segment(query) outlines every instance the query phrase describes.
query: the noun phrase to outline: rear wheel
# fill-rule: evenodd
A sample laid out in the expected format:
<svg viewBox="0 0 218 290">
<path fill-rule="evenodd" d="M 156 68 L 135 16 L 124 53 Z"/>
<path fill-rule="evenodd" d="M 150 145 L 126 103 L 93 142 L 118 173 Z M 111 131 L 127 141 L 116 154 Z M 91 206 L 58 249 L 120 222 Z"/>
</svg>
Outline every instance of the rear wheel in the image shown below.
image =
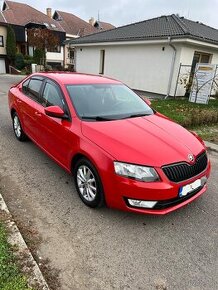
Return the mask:
<svg viewBox="0 0 218 290">
<path fill-rule="evenodd" d="M 81 158 L 76 164 L 74 168 L 74 179 L 76 188 L 79 195 L 79 196 L 86 205 L 93 208 L 100 207 L 104 204 L 104 198 L 103 187 L 98 173 L 96 169 L 90 161 L 85 158 Z"/>
<path fill-rule="evenodd" d="M 13 126 L 14 133 L 16 137 L 19 141 L 24 141 L 28 138 L 27 137 L 22 128 L 20 120 L 16 112 L 14 112 L 12 116 Z"/>
</svg>

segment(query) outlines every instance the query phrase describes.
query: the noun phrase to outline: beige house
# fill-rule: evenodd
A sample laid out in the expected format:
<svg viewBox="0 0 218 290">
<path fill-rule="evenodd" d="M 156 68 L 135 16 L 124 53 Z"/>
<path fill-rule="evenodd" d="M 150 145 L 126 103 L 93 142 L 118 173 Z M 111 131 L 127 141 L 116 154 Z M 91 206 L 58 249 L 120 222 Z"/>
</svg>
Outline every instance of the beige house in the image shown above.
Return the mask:
<svg viewBox="0 0 218 290">
<path fill-rule="evenodd" d="M 5 73 L 6 73 L 6 41 L 7 33 L 7 29 L 4 23 L 1 23 L 1 18 L 0 20 L 0 74 Z"/>
</svg>

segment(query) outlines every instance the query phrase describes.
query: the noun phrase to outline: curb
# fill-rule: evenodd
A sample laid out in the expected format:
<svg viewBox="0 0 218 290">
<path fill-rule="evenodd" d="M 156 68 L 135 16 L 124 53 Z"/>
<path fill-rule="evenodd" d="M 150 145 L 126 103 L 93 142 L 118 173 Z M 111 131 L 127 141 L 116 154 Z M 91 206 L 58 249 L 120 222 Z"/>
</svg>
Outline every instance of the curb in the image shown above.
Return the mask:
<svg viewBox="0 0 218 290">
<path fill-rule="evenodd" d="M 207 148 L 208 149 L 212 151 L 218 152 L 218 145 L 207 141 L 204 141 L 205 144 Z"/>
<path fill-rule="evenodd" d="M 41 287 L 38 289 L 46 290 L 50 290 L 48 285 L 38 265 L 34 259 L 23 238 L 18 228 L 13 220 L 11 213 L 10 213 L 6 204 L 1 194 L 0 195 L 0 211 L 6 212 L 5 213 L 7 217 L 5 221 L 5 223 L 10 230 L 9 236 L 8 237 L 8 241 L 11 245 L 16 247 L 15 257 L 16 256 L 21 257 L 25 257 L 25 265 L 23 266 L 24 272 L 28 273 L 26 276 L 28 284 L 31 287 Z"/>
</svg>

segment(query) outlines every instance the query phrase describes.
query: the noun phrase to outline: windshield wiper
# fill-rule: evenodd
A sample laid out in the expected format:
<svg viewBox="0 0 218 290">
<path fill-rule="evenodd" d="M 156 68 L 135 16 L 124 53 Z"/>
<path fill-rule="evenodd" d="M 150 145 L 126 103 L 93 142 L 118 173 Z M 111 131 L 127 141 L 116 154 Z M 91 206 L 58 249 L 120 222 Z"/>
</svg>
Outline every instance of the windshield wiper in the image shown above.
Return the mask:
<svg viewBox="0 0 218 290">
<path fill-rule="evenodd" d="M 127 118 L 131 118 L 140 117 L 152 115 L 149 113 L 139 113 L 137 114 L 133 114 L 126 117 Z"/>
<path fill-rule="evenodd" d="M 107 121 L 116 120 L 111 118 L 100 116 L 82 116 L 82 119 L 92 120 L 101 121 Z"/>
</svg>

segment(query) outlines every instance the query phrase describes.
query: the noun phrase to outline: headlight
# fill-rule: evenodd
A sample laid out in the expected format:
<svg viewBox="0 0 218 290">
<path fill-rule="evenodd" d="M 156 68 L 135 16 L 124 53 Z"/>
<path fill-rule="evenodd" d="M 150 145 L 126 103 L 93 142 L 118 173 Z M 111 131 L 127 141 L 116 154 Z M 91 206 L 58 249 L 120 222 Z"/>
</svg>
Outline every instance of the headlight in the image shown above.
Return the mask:
<svg viewBox="0 0 218 290">
<path fill-rule="evenodd" d="M 140 166 L 126 163 L 118 162 L 114 162 L 115 173 L 122 176 L 135 179 L 141 181 L 147 182 L 151 182 L 159 180 L 159 177 L 157 173 L 154 168 L 150 167 Z"/>
</svg>

